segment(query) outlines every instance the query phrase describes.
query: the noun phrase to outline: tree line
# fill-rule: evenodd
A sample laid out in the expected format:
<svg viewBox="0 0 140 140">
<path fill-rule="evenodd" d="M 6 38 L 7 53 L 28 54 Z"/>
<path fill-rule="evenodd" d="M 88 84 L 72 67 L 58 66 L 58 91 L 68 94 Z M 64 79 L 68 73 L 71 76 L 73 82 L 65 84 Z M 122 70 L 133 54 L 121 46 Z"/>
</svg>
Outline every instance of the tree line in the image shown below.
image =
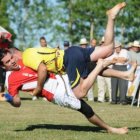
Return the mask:
<svg viewBox="0 0 140 140">
<path fill-rule="evenodd" d="M 78 44 L 81 37 L 85 37 L 89 40 L 94 37 L 98 40 L 100 40 L 104 33 L 105 28 L 107 19 L 106 10 L 109 9 L 119 2 L 123 2 L 120 0 L 51 0 L 53 1 L 47 0 L 7 0 L 5 3 L 5 0 L 0 0 L 0 9 L 1 25 L 12 33 L 16 43 L 18 47 L 24 49 L 28 47 L 33 47 L 36 43 L 39 37 L 43 35 L 48 37 L 47 40 L 55 46 L 60 42 L 64 40 L 68 40 L 74 44 Z M 140 8 L 139 10 L 140 0 L 124 0 L 127 4 L 126 8 L 120 13 L 119 18 L 116 19 L 115 36 L 123 43 L 132 42 L 130 41 L 139 40 L 140 36 Z"/>
</svg>

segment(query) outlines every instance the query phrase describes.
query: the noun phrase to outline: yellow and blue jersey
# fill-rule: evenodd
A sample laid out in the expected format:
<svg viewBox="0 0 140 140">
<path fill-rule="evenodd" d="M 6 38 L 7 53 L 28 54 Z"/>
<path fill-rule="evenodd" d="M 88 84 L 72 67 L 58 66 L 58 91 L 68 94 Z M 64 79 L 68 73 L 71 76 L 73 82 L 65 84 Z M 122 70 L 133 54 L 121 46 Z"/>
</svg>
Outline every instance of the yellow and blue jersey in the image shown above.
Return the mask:
<svg viewBox="0 0 140 140">
<path fill-rule="evenodd" d="M 68 75 L 70 82 L 72 88 L 76 87 L 79 84 L 81 76 L 83 79 L 86 78 L 88 76 L 89 72 L 87 65 L 91 60 L 90 59 L 90 55 L 94 50 L 94 48 L 83 48 L 75 46 L 71 47 L 66 50 L 65 51 L 64 60 L 64 64 L 66 72 Z"/>
<path fill-rule="evenodd" d="M 42 61 L 45 65 L 46 63 L 47 70 L 54 73 L 64 73 L 64 69 L 65 67 L 65 70 L 68 75 L 70 82 L 72 88 L 76 87 L 79 84 L 81 76 L 83 79 L 87 77 L 89 73 L 87 65 L 91 60 L 90 59 L 90 54 L 95 50 L 92 48 L 85 48 L 75 47 L 71 47 L 64 51 L 65 50 L 61 50 L 50 48 L 43 47 L 39 48 L 30 48 L 24 51 L 23 54 L 23 64 L 37 71 L 39 65 Z M 64 68 L 63 67 L 64 65 Z"/>
<path fill-rule="evenodd" d="M 38 68 L 40 63 L 43 62 L 43 63 L 47 65 L 46 66 L 48 71 L 56 73 L 61 71 L 63 67 L 63 63 L 64 51 L 62 50 L 60 50 L 53 48 L 39 47 L 41 48 L 29 48 L 24 51 L 22 56 L 24 65 L 33 69 L 37 71 Z"/>
</svg>

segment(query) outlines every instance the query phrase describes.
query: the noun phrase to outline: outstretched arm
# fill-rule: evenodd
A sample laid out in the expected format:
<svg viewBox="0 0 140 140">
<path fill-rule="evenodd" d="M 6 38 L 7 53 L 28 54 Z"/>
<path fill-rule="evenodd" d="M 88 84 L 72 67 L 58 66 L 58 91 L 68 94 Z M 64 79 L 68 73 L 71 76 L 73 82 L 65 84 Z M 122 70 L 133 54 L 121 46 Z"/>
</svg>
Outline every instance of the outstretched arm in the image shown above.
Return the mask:
<svg viewBox="0 0 140 140">
<path fill-rule="evenodd" d="M 47 77 L 47 70 L 46 66 L 43 62 L 41 63 L 40 64 L 38 68 L 38 80 L 37 87 L 34 89 L 33 94 L 35 96 L 39 94 L 39 92 L 40 94 L 42 90 L 46 79 Z"/>
<path fill-rule="evenodd" d="M 9 103 L 13 106 L 16 107 L 20 107 L 21 103 L 20 98 L 18 95 L 15 95 L 14 97 L 10 95 L 10 94 L 6 92 L 7 93 L 2 92 L 1 94 L 0 92 L 0 101 L 5 101 Z"/>
</svg>

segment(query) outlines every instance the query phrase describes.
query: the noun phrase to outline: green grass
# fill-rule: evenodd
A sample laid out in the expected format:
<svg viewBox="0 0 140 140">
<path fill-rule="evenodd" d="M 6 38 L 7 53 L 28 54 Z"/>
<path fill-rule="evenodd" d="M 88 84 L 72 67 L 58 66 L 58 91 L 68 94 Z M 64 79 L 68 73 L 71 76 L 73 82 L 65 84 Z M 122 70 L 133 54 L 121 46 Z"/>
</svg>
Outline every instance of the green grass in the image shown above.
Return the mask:
<svg viewBox="0 0 140 140">
<path fill-rule="evenodd" d="M 20 108 L 15 108 L 11 106 L 7 103 L 3 102 L 0 103 L 0 140 L 94 140 L 140 140 L 140 108 L 135 107 L 137 106 L 132 107 L 129 105 L 124 106 L 120 105 L 111 105 L 107 103 L 88 102 L 92 107 L 97 114 L 105 121 L 111 125 L 115 127 L 128 126 L 129 128 L 129 134 L 123 135 L 109 134 L 97 127 L 89 123 L 85 118 L 85 117 L 78 112 L 65 108 L 60 107 L 48 102 L 42 101 L 43 100 L 32 101 L 30 96 L 26 94 L 24 96 L 22 93 L 22 97 L 29 97 L 27 98 L 23 98 L 22 105 Z"/>
</svg>

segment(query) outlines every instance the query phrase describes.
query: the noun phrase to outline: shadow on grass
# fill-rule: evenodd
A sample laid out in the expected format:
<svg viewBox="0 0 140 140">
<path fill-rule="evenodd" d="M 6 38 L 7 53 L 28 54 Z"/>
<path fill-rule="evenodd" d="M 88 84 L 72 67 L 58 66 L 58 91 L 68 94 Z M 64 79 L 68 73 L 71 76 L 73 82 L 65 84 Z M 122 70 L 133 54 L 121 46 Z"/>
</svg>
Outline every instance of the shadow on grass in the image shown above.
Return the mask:
<svg viewBox="0 0 140 140">
<path fill-rule="evenodd" d="M 127 128 L 131 131 L 133 130 L 138 131 L 140 131 L 140 127 L 131 127 Z"/>
<path fill-rule="evenodd" d="M 32 98 L 29 98 L 21 97 L 21 100 L 32 100 Z"/>
<path fill-rule="evenodd" d="M 104 133 L 106 132 L 102 129 L 98 127 L 84 126 L 69 125 L 61 125 L 57 124 L 59 125 L 51 124 L 38 124 L 36 125 L 29 125 L 26 129 L 22 130 L 14 130 L 17 131 L 33 131 L 35 129 L 48 129 L 61 130 L 65 130 L 80 131 L 87 131 L 87 132 L 91 131 L 96 132 L 100 132 Z"/>
</svg>

